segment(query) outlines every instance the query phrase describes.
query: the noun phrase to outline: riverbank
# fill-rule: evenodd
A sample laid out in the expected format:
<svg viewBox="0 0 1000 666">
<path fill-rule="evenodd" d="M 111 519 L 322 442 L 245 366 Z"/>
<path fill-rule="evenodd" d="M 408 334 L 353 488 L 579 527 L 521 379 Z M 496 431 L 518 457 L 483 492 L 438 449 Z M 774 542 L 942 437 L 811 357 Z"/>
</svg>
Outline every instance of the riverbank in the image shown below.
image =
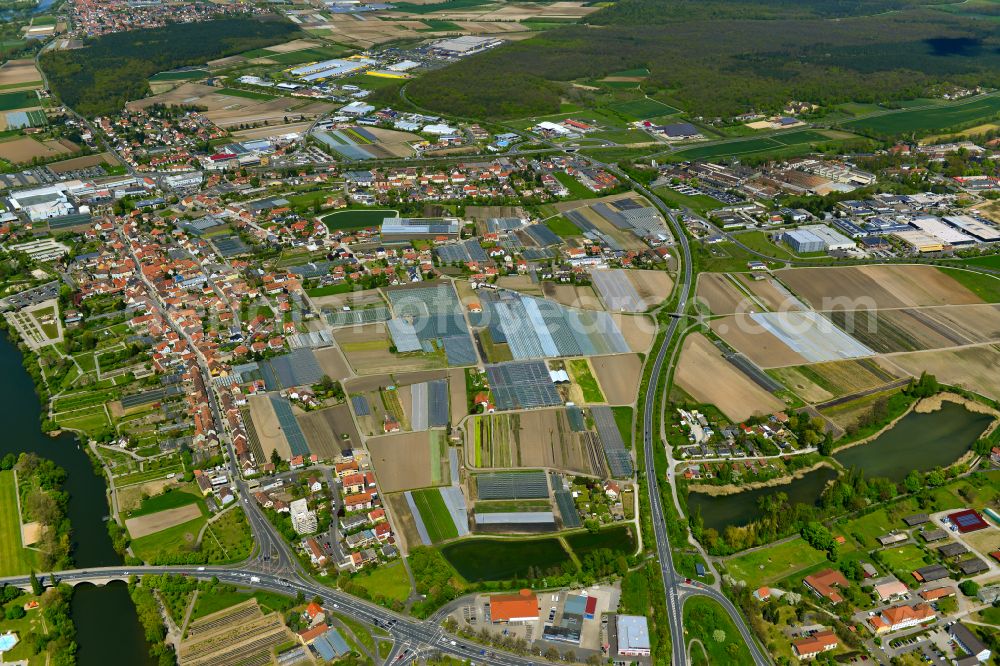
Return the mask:
<svg viewBox="0 0 1000 666">
<path fill-rule="evenodd" d="M 777 487 L 789 484 L 825 466 L 838 471 L 837 466 L 826 460 L 822 460 L 810 466 L 799 469 L 790 475 L 783 476 L 763 481 L 740 484 L 715 485 L 707 484 L 691 484 L 687 486 L 688 493 L 698 493 L 714 497 L 726 496 L 759 489 Z"/>
</svg>

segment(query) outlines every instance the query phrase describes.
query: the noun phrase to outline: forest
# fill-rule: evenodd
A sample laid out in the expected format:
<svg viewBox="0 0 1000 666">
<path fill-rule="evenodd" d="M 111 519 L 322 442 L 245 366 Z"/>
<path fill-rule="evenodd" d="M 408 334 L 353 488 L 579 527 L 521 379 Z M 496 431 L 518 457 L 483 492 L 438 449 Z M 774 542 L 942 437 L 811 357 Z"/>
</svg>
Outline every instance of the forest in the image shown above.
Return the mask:
<svg viewBox="0 0 1000 666">
<path fill-rule="evenodd" d="M 54 93 L 65 104 L 84 116 L 95 116 L 111 114 L 123 108 L 127 101 L 144 97 L 149 91 L 147 79 L 155 73 L 183 66 L 202 65 L 207 61 L 287 41 L 299 33 L 298 27 L 273 15 L 262 20 L 258 17 L 230 17 L 201 22 L 169 24 L 164 27 L 109 34 L 88 41 L 83 48 L 70 50 L 49 50 L 42 55 L 40 63 Z"/>
<path fill-rule="evenodd" d="M 921 96 L 941 85 L 1000 85 L 1000 37 L 981 22 L 930 9 L 908 9 L 881 16 L 850 16 L 830 21 L 824 13 L 842 6 L 841 13 L 859 3 L 793 3 L 800 8 L 784 18 L 788 0 L 759 0 L 755 3 L 713 1 L 688 7 L 687 1 L 664 3 L 654 0 L 624 0 L 589 17 L 591 25 L 572 25 L 480 54 L 420 77 L 407 85 L 406 96 L 421 107 L 454 115 L 505 118 L 556 113 L 567 81 L 591 82 L 617 71 L 646 67 L 651 71 L 643 90 L 696 116 L 728 117 L 751 110 L 777 112 L 792 98 L 823 104 L 846 102 L 887 102 Z M 770 9 L 783 18 L 730 18 L 733 6 Z M 874 5 L 907 6 L 910 0 L 876 0 Z M 800 18 L 804 11 L 819 14 Z"/>
</svg>

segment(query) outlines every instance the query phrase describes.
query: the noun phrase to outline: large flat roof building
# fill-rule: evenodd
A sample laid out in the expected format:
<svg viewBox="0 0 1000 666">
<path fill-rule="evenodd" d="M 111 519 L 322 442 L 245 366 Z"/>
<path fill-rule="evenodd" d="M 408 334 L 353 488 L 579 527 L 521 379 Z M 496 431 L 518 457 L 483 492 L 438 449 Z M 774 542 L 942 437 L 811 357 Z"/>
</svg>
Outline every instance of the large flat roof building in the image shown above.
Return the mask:
<svg viewBox="0 0 1000 666">
<path fill-rule="evenodd" d="M 618 615 L 616 621 L 618 648 L 618 654 L 624 656 L 647 656 L 651 654 L 651 646 L 647 618 L 642 616 Z"/>
<path fill-rule="evenodd" d="M 381 228 L 381 237 L 384 242 L 412 240 L 417 239 L 434 239 L 441 236 L 450 239 L 458 238 L 463 223 L 457 218 L 393 218 L 384 218 Z"/>
</svg>

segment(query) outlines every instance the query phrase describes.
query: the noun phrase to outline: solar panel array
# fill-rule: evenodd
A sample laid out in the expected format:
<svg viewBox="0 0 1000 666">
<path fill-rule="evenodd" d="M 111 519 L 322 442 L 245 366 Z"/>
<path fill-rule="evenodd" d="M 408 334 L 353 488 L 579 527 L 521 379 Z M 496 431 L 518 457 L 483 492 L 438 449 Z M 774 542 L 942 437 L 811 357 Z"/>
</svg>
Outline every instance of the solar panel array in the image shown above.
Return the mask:
<svg viewBox="0 0 1000 666">
<path fill-rule="evenodd" d="M 428 425 L 431 427 L 442 427 L 447 425 L 449 416 L 449 405 L 448 384 L 446 380 L 434 380 L 427 383 L 429 385 L 428 408 Z"/>
<path fill-rule="evenodd" d="M 312 350 L 308 348 L 293 349 L 290 353 L 274 357 L 265 363 L 270 366 L 281 385 L 286 388 L 290 387 L 316 384 L 325 376 Z"/>
<path fill-rule="evenodd" d="M 513 292 L 503 291 L 495 298 L 484 299 L 483 305 L 490 308 L 490 321 L 498 323 L 515 359 L 548 358 L 564 356 L 599 355 L 630 352 L 628 344 L 608 313 L 599 311 L 575 310 L 545 299 L 534 298 Z"/>
<path fill-rule="evenodd" d="M 525 231 L 538 245 L 543 246 L 560 245 L 561 239 L 551 229 L 541 224 L 535 224 L 525 227 Z"/>
<path fill-rule="evenodd" d="M 406 320 L 397 318 L 394 318 L 387 321 L 387 327 L 397 352 L 403 353 L 409 352 L 422 351 L 422 346 L 420 340 L 417 336 L 413 324 Z"/>
<path fill-rule="evenodd" d="M 534 499 L 546 498 L 550 495 L 545 472 L 499 472 L 476 475 L 479 500 Z"/>
<path fill-rule="evenodd" d="M 433 286 L 392 290 L 388 294 L 396 318 L 406 317 L 412 321 L 418 338 L 424 340 L 467 335 L 468 333 L 462 309 L 453 287 L 449 282 Z"/>
<path fill-rule="evenodd" d="M 461 336 L 452 336 L 441 339 L 444 347 L 448 364 L 451 366 L 467 366 L 477 364 L 479 359 L 474 344 L 468 335 Z"/>
<path fill-rule="evenodd" d="M 632 476 L 633 470 L 631 458 L 627 450 L 610 408 L 606 406 L 593 406 L 591 411 L 608 463 L 612 476 L 619 478 L 628 478 Z"/>
<path fill-rule="evenodd" d="M 352 405 L 356 415 L 360 417 L 363 416 L 367 416 L 371 415 L 371 409 L 368 401 L 366 397 L 362 395 L 357 396 L 352 396 L 351 399 Z"/>
<path fill-rule="evenodd" d="M 564 527 L 568 529 L 581 527 L 582 523 L 571 492 L 563 489 L 559 489 L 554 492 L 554 496 Z"/>
<path fill-rule="evenodd" d="M 329 325 L 334 327 L 369 323 L 373 323 L 390 320 L 391 314 L 388 307 L 382 306 L 346 311 L 325 311 L 326 318 Z"/>
<path fill-rule="evenodd" d="M 485 251 L 476 239 L 470 239 L 460 243 L 445 245 L 438 247 L 435 251 L 439 258 L 445 262 L 460 262 L 473 261 L 484 262 L 488 261 L 488 257 Z"/>
<path fill-rule="evenodd" d="M 552 381 L 545 363 L 538 361 L 515 361 L 493 365 L 486 365 L 486 371 L 491 391 L 498 409 L 506 410 L 561 405 L 562 401 Z"/>
<path fill-rule="evenodd" d="M 304 435 L 292 411 L 290 401 L 280 396 L 271 396 L 270 399 L 284 436 L 288 442 L 292 456 L 309 456 L 310 452 Z"/>
</svg>

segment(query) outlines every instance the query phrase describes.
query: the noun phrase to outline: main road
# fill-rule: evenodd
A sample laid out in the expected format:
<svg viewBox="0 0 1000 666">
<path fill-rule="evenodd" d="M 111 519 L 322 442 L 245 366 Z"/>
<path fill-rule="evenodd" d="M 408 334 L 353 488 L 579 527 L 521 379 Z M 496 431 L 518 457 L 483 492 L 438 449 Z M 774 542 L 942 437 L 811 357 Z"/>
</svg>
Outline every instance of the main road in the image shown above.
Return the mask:
<svg viewBox="0 0 1000 666">
<path fill-rule="evenodd" d="M 618 177 L 631 183 L 632 187 L 654 204 L 669 222 L 680 250 L 681 269 L 676 294 L 676 304 L 659 348 L 654 359 L 644 399 L 642 422 L 642 435 L 645 475 L 658 559 L 665 591 L 667 614 L 670 627 L 672 648 L 672 664 L 681 665 L 687 663 L 686 644 L 683 623 L 683 601 L 688 596 L 708 596 L 722 605 L 737 627 L 756 664 L 766 666 L 771 663 L 769 656 L 760 646 L 739 611 L 725 595 L 707 586 L 688 584 L 674 567 L 658 478 L 655 466 L 655 447 L 663 445 L 654 429 L 654 410 L 659 409 L 658 389 L 663 372 L 670 369 L 666 365 L 667 352 L 675 340 L 682 317 L 686 313 L 693 277 L 692 257 L 688 237 L 673 211 L 655 194 L 615 166 L 590 159 L 591 163 L 614 173 Z"/>
</svg>

